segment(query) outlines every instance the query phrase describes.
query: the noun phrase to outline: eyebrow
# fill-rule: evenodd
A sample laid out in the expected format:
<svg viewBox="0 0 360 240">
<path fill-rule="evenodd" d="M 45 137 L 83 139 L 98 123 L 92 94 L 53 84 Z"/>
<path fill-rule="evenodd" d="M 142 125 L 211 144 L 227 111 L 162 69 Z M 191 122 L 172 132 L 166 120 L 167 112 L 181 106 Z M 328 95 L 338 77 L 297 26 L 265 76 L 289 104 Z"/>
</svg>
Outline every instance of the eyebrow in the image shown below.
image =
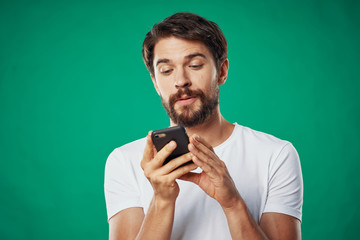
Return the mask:
<svg viewBox="0 0 360 240">
<path fill-rule="evenodd" d="M 193 54 L 188 55 L 184 58 L 190 59 L 194 58 L 198 56 L 203 57 L 201 58 L 207 59 L 205 55 L 201 53 L 195 53 Z"/>
<path fill-rule="evenodd" d="M 199 56 L 200 57 L 205 58 L 203 59 L 207 59 L 207 58 L 204 54 L 200 53 L 192 53 L 194 54 L 190 54 L 186 56 L 185 57 L 185 58 L 190 60 L 191 59 Z M 165 58 L 164 59 L 160 59 L 156 62 L 156 66 L 160 64 L 161 63 L 166 63 L 170 62 L 170 60 Z"/>
<path fill-rule="evenodd" d="M 167 59 L 160 59 L 156 62 L 156 66 L 160 64 L 161 63 L 167 63 L 171 60 Z"/>
</svg>

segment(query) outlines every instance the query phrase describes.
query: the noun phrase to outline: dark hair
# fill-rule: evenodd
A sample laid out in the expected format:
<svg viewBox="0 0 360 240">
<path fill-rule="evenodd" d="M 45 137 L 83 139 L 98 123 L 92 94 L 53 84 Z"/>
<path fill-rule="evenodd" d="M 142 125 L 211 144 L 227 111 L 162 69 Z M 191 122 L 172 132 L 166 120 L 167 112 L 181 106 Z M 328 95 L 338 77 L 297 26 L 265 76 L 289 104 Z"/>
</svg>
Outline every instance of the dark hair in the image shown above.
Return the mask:
<svg viewBox="0 0 360 240">
<path fill-rule="evenodd" d="M 200 41 L 205 44 L 211 52 L 215 60 L 217 70 L 219 71 L 221 63 L 227 58 L 227 42 L 221 30 L 217 24 L 198 15 L 191 13 L 181 12 L 173 15 L 154 25 L 151 31 L 148 32 L 143 43 L 143 47 L 142 51 L 143 59 L 147 68 L 152 75 L 154 75 L 154 70 L 153 61 L 154 53 L 153 53 L 155 44 L 162 38 L 172 36 L 188 40 Z"/>
</svg>

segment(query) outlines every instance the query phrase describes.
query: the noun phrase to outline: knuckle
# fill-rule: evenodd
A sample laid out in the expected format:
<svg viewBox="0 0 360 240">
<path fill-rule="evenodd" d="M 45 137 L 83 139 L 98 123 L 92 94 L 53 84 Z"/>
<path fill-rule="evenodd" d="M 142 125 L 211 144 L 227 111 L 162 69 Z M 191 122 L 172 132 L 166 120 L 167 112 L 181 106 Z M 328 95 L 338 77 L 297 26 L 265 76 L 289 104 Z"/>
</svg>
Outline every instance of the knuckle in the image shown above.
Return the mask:
<svg viewBox="0 0 360 240">
<path fill-rule="evenodd" d="M 141 161 L 140 165 L 143 170 L 144 170 L 145 166 L 145 165 L 144 161 Z"/>
<path fill-rule="evenodd" d="M 174 185 L 174 181 L 170 178 L 172 177 L 166 176 L 164 179 L 164 184 L 165 182 L 166 186 L 171 187 Z"/>
<path fill-rule="evenodd" d="M 165 185 L 169 185 L 170 181 L 169 182 L 169 177 L 168 176 L 164 176 L 162 180 Z"/>
<path fill-rule="evenodd" d="M 161 178 L 158 176 L 153 176 L 151 179 L 151 180 L 154 184 L 158 184 L 161 183 Z"/>
<path fill-rule="evenodd" d="M 144 173 L 145 177 L 150 178 L 151 176 L 151 174 L 148 169 L 144 169 Z"/>
<path fill-rule="evenodd" d="M 225 181 L 225 179 L 226 179 L 228 175 L 226 171 L 224 170 L 223 170 L 219 172 L 219 176 L 221 180 L 221 181 Z"/>
<path fill-rule="evenodd" d="M 226 165 L 224 161 L 220 160 L 219 159 L 220 166 L 224 168 L 226 168 Z"/>
<path fill-rule="evenodd" d="M 219 174 L 222 180 L 223 179 L 226 177 L 226 172 L 224 171 L 220 171 L 220 174 Z"/>
<path fill-rule="evenodd" d="M 157 162 L 161 162 L 162 157 L 161 154 L 157 154 L 154 158 L 154 162 L 159 163 Z"/>
</svg>

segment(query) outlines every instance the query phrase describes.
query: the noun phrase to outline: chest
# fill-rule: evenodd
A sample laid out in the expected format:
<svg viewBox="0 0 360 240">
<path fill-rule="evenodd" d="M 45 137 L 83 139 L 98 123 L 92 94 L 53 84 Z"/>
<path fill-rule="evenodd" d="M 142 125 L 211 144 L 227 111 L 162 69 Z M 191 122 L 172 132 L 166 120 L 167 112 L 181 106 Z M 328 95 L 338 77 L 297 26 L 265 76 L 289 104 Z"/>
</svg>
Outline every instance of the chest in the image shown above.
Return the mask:
<svg viewBox="0 0 360 240">
<path fill-rule="evenodd" d="M 230 233 L 228 229 L 226 217 L 217 201 L 207 195 L 196 185 L 190 182 L 178 180 L 180 192 L 176 202 L 174 223 L 173 228 L 172 239 L 231 239 Z M 267 190 L 267 167 L 263 165 L 261 159 L 257 159 L 256 155 L 246 154 L 240 149 L 236 150 L 232 150 L 230 155 L 228 152 L 216 152 L 220 159 L 224 161 L 233 180 L 240 194 L 245 201 L 249 210 L 255 219 L 259 221 L 266 202 Z M 142 189 L 142 200 L 145 214 L 147 210 L 153 195 L 152 187 L 144 177 Z M 201 168 L 195 171 L 200 172 Z"/>
</svg>

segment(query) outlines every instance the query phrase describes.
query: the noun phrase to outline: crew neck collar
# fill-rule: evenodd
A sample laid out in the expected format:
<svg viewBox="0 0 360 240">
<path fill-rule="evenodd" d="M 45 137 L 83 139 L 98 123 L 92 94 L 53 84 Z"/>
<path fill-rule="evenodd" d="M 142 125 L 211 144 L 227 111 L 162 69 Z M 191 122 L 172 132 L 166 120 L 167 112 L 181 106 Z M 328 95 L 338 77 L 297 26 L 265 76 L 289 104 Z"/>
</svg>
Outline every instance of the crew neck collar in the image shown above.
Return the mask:
<svg viewBox="0 0 360 240">
<path fill-rule="evenodd" d="M 238 130 L 240 127 L 241 126 L 237 124 L 237 122 L 233 123 L 235 125 L 233 130 L 231 134 L 224 142 L 219 145 L 215 147 L 214 146 L 214 151 L 220 151 L 224 148 L 231 143 L 235 136 L 235 134 Z"/>
</svg>

